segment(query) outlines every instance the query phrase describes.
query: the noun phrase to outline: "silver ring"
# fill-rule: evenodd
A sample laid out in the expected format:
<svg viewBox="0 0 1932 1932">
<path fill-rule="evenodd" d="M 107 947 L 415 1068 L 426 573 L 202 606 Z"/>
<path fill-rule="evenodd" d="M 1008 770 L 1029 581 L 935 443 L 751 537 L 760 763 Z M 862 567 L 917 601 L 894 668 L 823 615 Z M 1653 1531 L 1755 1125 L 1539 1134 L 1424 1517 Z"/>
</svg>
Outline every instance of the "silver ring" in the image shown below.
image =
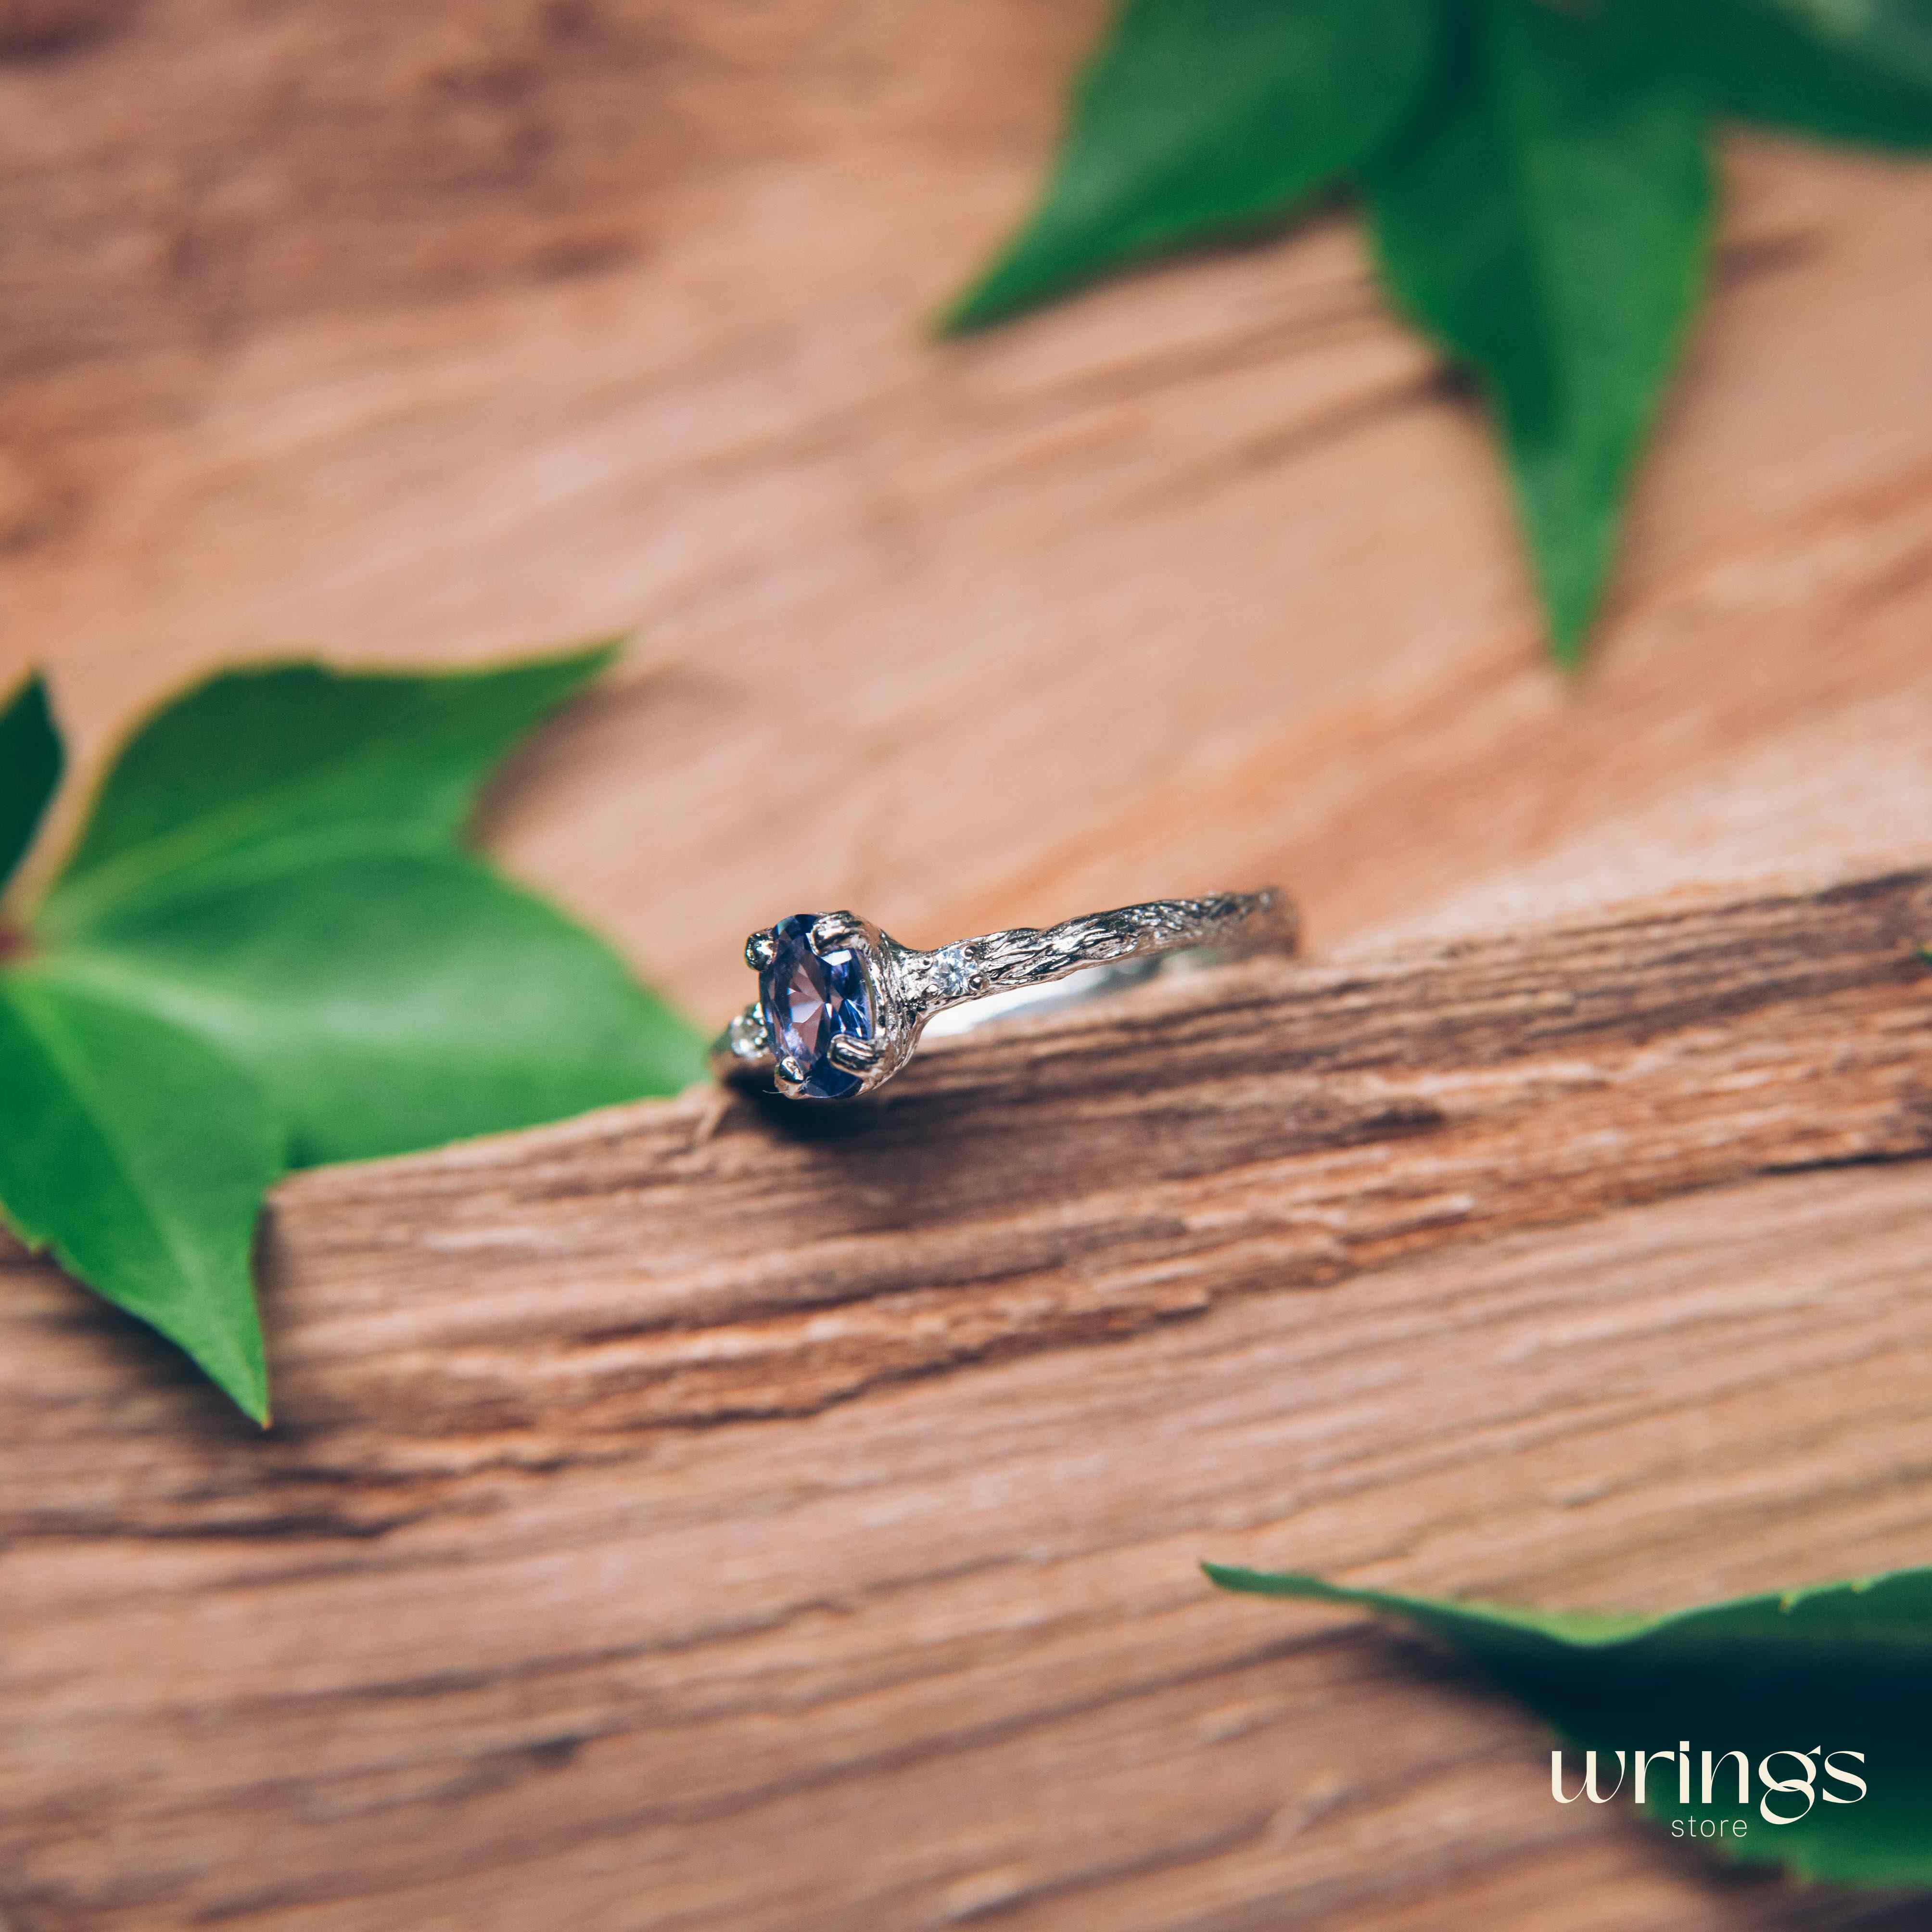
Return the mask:
<svg viewBox="0 0 1932 1932">
<path fill-rule="evenodd" d="M 718 1078 L 742 1085 L 772 1088 L 790 1099 L 836 1102 L 856 1099 L 878 1088 L 903 1067 L 934 1021 L 946 1014 L 934 1032 L 958 1030 L 1025 1005 L 1030 1010 L 1144 979 L 1177 953 L 1216 959 L 1262 950 L 1293 951 L 1298 929 L 1292 905 L 1276 889 L 1154 902 L 1075 919 L 1046 929 L 1018 928 L 968 939 L 927 952 L 910 949 L 849 911 L 792 915 L 748 938 L 744 956 L 760 976 L 759 997 L 732 1021 L 711 1048 L 710 1066 Z M 1079 974 L 1074 987 L 1036 991 Z"/>
</svg>

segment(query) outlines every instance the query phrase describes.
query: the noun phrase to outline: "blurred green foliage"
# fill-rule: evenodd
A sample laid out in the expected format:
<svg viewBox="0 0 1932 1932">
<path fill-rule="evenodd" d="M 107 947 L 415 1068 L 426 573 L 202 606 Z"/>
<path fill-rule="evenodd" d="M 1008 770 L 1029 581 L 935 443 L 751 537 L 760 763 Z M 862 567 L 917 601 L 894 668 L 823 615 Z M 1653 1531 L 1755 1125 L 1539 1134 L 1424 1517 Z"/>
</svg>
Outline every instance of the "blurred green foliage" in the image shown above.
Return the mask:
<svg viewBox="0 0 1932 1932">
<path fill-rule="evenodd" d="M 1564 1615 L 1341 1587 L 1310 1575 L 1207 1566 L 1206 1574 L 1223 1589 L 1282 1598 L 1364 1607 L 1401 1616 L 1450 1646 L 1552 1726 L 1570 1748 L 1552 1762 L 1552 1802 L 1635 1804 L 1676 1837 L 1713 1846 L 1740 1862 L 1774 1864 L 1806 1877 L 1868 1886 L 1932 1886 L 1932 1569 L 1740 1599 L 1653 1618 Z"/>
<path fill-rule="evenodd" d="M 1826 137 L 1908 148 L 1932 143 L 1932 0 L 1126 0 L 1074 92 L 1070 124 L 1048 185 L 1028 223 L 943 318 L 956 331 L 994 323 L 1109 271 L 1184 244 L 1282 220 L 1342 185 L 1365 197 L 1385 282 L 1398 304 L 1476 374 L 1504 444 L 1558 662 L 1577 662 L 1615 562 L 1622 503 L 1704 287 L 1713 203 L 1708 152 L 1713 120 L 1734 116 Z"/>
</svg>

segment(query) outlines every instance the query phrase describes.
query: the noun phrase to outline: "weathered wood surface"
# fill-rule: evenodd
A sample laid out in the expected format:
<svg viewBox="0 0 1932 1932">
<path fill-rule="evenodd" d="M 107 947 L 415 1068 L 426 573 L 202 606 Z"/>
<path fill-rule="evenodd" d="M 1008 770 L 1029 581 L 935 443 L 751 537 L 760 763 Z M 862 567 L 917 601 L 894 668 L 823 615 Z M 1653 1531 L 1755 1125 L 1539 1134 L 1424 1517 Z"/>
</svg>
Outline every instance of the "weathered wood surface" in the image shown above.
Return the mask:
<svg viewBox="0 0 1932 1932">
<path fill-rule="evenodd" d="M 228 1922 L 278 1932 L 532 1927 L 1521 1928 L 1918 1925 L 1923 1912 L 1732 1882 L 1546 1798 L 1535 1734 L 1439 1665 L 1329 1617 L 1210 1598 L 1190 1568 L 1202 1553 L 1297 1562 L 1419 1587 L 1651 1606 L 1926 1556 L 1924 1177 L 1926 1139 L 1920 864 L 1932 853 L 1931 170 L 1737 140 L 1714 301 L 1639 498 L 1628 566 L 1589 676 L 1570 688 L 1543 670 L 1504 493 L 1472 406 L 1383 309 L 1345 216 L 1268 247 L 1138 278 L 981 343 L 935 347 L 915 325 L 1023 205 L 1099 0 L 907 8 L 836 0 L 438 0 L 389 9 L 216 0 L 0 0 L 0 676 L 44 662 L 88 760 L 140 707 L 199 668 L 292 647 L 356 660 L 444 659 L 639 626 L 616 686 L 542 744 L 494 815 L 497 844 L 707 1018 L 742 997 L 742 933 L 795 905 L 854 904 L 916 944 L 1174 891 L 1283 879 L 1329 963 L 1148 995 L 1133 1012 L 927 1060 L 856 1133 L 802 1142 L 692 1101 L 285 1189 L 268 1249 L 281 1422 L 257 1440 L 136 1332 L 16 1258 L 0 1310 L 0 1911 L 13 1932 Z M 1648 891 L 1779 872 L 1888 882 L 1518 942 L 1498 930 Z M 1454 933 L 1473 950 L 1389 957 L 1385 940 Z"/>
<path fill-rule="evenodd" d="M 262 1438 L 128 1324 L 15 1254 L 0 1301 L 0 1903 L 21 1928 L 612 1928 L 1484 1926 L 1906 1926 L 1910 1913 L 1712 1876 L 1621 1822 L 1555 1807 L 1535 1730 L 1444 1666 L 1334 1617 L 1215 1598 L 1192 1567 L 1210 1553 L 1508 1598 L 1655 1606 L 1922 1558 L 1932 1501 L 1924 1442 L 1932 1106 L 1932 875 L 1919 872 L 1327 965 L 1259 962 L 928 1050 L 874 1106 L 812 1121 L 701 1094 L 434 1155 L 302 1176 L 278 1195 L 268 1253 L 279 1423 Z"/>
<path fill-rule="evenodd" d="M 1470 928 L 1680 883 L 1927 850 L 1932 804 L 1932 400 L 1920 318 L 1932 310 L 1932 168 L 1737 140 L 1714 296 L 1637 503 L 1628 562 L 1592 674 L 1573 689 L 1544 670 L 1504 490 L 1476 413 L 1378 298 L 1346 214 L 1292 242 L 1142 277 L 977 343 L 936 346 L 918 323 L 1024 206 L 1099 1 L 967 0 L 915 10 L 840 0 L 429 0 L 407 8 L 146 0 L 70 10 L 96 25 L 62 50 L 0 64 L 0 668 L 45 659 L 89 748 L 195 667 L 292 647 L 359 658 L 451 658 L 639 626 L 626 686 L 554 744 L 501 830 L 514 862 L 600 922 L 688 1004 L 723 1016 L 742 932 L 794 904 L 853 904 L 921 941 L 1256 877 L 1293 886 L 1316 946 L 1429 920 Z"/>
</svg>

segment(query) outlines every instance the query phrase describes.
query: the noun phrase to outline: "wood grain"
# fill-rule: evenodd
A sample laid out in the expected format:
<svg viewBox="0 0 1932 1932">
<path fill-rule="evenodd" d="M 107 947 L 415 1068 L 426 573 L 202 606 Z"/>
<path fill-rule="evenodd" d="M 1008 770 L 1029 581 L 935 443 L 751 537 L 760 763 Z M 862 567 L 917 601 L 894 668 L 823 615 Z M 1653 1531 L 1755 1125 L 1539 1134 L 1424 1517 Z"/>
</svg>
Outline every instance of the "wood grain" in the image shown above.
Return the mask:
<svg viewBox="0 0 1932 1932">
<path fill-rule="evenodd" d="M 1932 169 L 1735 139 L 1716 293 L 1636 502 L 1627 566 L 1589 676 L 1573 686 L 1548 670 L 1490 443 L 1469 400 L 1386 311 L 1345 212 L 1288 242 L 1146 274 L 973 344 L 934 345 L 920 322 L 1023 207 L 1098 8 L 991 0 L 920 10 L 836 0 L 446 0 L 395 10 L 142 0 L 59 50 L 0 64 L 0 670 L 44 660 L 88 760 L 136 709 L 212 663 L 296 649 L 357 660 L 452 658 L 635 628 L 626 679 L 549 746 L 496 825 L 512 862 L 616 935 L 644 968 L 709 1019 L 728 1012 L 742 934 L 794 904 L 854 904 L 914 943 L 1259 877 L 1293 886 L 1318 946 L 1397 931 L 1468 930 L 1676 885 L 1932 851 L 1932 390 L 1916 317 L 1932 310 Z"/>
<path fill-rule="evenodd" d="M 1345 212 L 1286 241 L 1142 275 L 980 342 L 935 346 L 919 323 L 1024 206 L 1099 1 L 436 0 L 387 10 L 242 0 L 21 0 L 0 6 L 0 670 L 46 664 L 86 775 L 138 711 L 201 669 L 271 652 L 437 662 L 634 628 L 621 675 L 535 749 L 492 805 L 492 842 L 706 1018 L 740 1000 L 742 934 L 794 906 L 852 904 L 917 944 L 1172 892 L 1286 880 L 1324 958 L 1145 994 L 1128 1008 L 926 1056 L 880 1110 L 814 1137 L 700 1097 L 285 1187 L 264 1247 L 280 1420 L 260 1439 L 142 1333 L 9 1250 L 0 1260 L 0 1912 L 8 1932 L 232 1924 L 270 1932 L 1006 1928 L 1017 1932 L 1918 1927 L 1924 1905 L 1784 1892 L 1548 1802 L 1538 1735 L 1437 1658 L 1340 1618 L 1210 1596 L 1196 1557 L 1286 1562 L 1415 1588 L 1644 1608 L 1925 1558 L 1925 938 L 1932 921 L 1932 170 L 1733 137 L 1714 298 L 1640 490 L 1619 586 L 1585 680 L 1550 674 L 1487 437 L 1468 397 L 1387 314 Z M 1612 902 L 1776 874 L 1787 881 L 1610 914 Z M 24 886 L 46 876 L 80 806 L 76 784 Z"/>
<path fill-rule="evenodd" d="M 1330 966 L 1253 962 L 928 1049 L 873 1106 L 805 1118 L 703 1093 L 434 1155 L 301 1176 L 276 1197 L 268 1288 L 280 1419 L 260 1438 L 130 1324 L 14 1253 L 0 1345 L 0 1905 L 21 1928 L 528 1928 L 690 1927 L 1810 1926 L 1917 1924 L 1906 1909 L 1716 1876 L 1622 1825 L 1555 1808 L 1536 1732 L 1450 1665 L 1343 1619 L 1212 1596 L 1192 1567 L 1203 1554 L 1540 1602 L 1661 1606 L 1917 1559 L 1932 1512 L 1921 1420 L 1932 1341 L 1926 1274 L 1932 874 L 1918 872 L 1623 915 Z"/>
</svg>

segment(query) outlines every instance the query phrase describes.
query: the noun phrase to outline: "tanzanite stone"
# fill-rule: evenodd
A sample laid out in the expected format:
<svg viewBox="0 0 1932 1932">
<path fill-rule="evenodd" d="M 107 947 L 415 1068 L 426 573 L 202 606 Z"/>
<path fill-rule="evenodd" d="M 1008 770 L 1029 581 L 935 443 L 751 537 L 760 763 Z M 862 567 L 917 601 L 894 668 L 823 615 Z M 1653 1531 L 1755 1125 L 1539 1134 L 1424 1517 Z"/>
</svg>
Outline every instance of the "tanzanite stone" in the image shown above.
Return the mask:
<svg viewBox="0 0 1932 1932">
<path fill-rule="evenodd" d="M 844 946 L 821 954 L 814 949 L 810 937 L 816 915 L 800 914 L 787 916 L 771 928 L 776 948 L 772 960 L 760 974 L 760 998 L 767 1028 L 778 1055 L 806 1068 L 800 1096 L 819 1100 L 842 1100 L 860 1091 L 861 1081 L 832 1064 L 828 1054 L 832 1040 L 842 1035 L 868 1041 L 873 1036 L 874 1020 L 864 962 L 856 951 Z"/>
</svg>

